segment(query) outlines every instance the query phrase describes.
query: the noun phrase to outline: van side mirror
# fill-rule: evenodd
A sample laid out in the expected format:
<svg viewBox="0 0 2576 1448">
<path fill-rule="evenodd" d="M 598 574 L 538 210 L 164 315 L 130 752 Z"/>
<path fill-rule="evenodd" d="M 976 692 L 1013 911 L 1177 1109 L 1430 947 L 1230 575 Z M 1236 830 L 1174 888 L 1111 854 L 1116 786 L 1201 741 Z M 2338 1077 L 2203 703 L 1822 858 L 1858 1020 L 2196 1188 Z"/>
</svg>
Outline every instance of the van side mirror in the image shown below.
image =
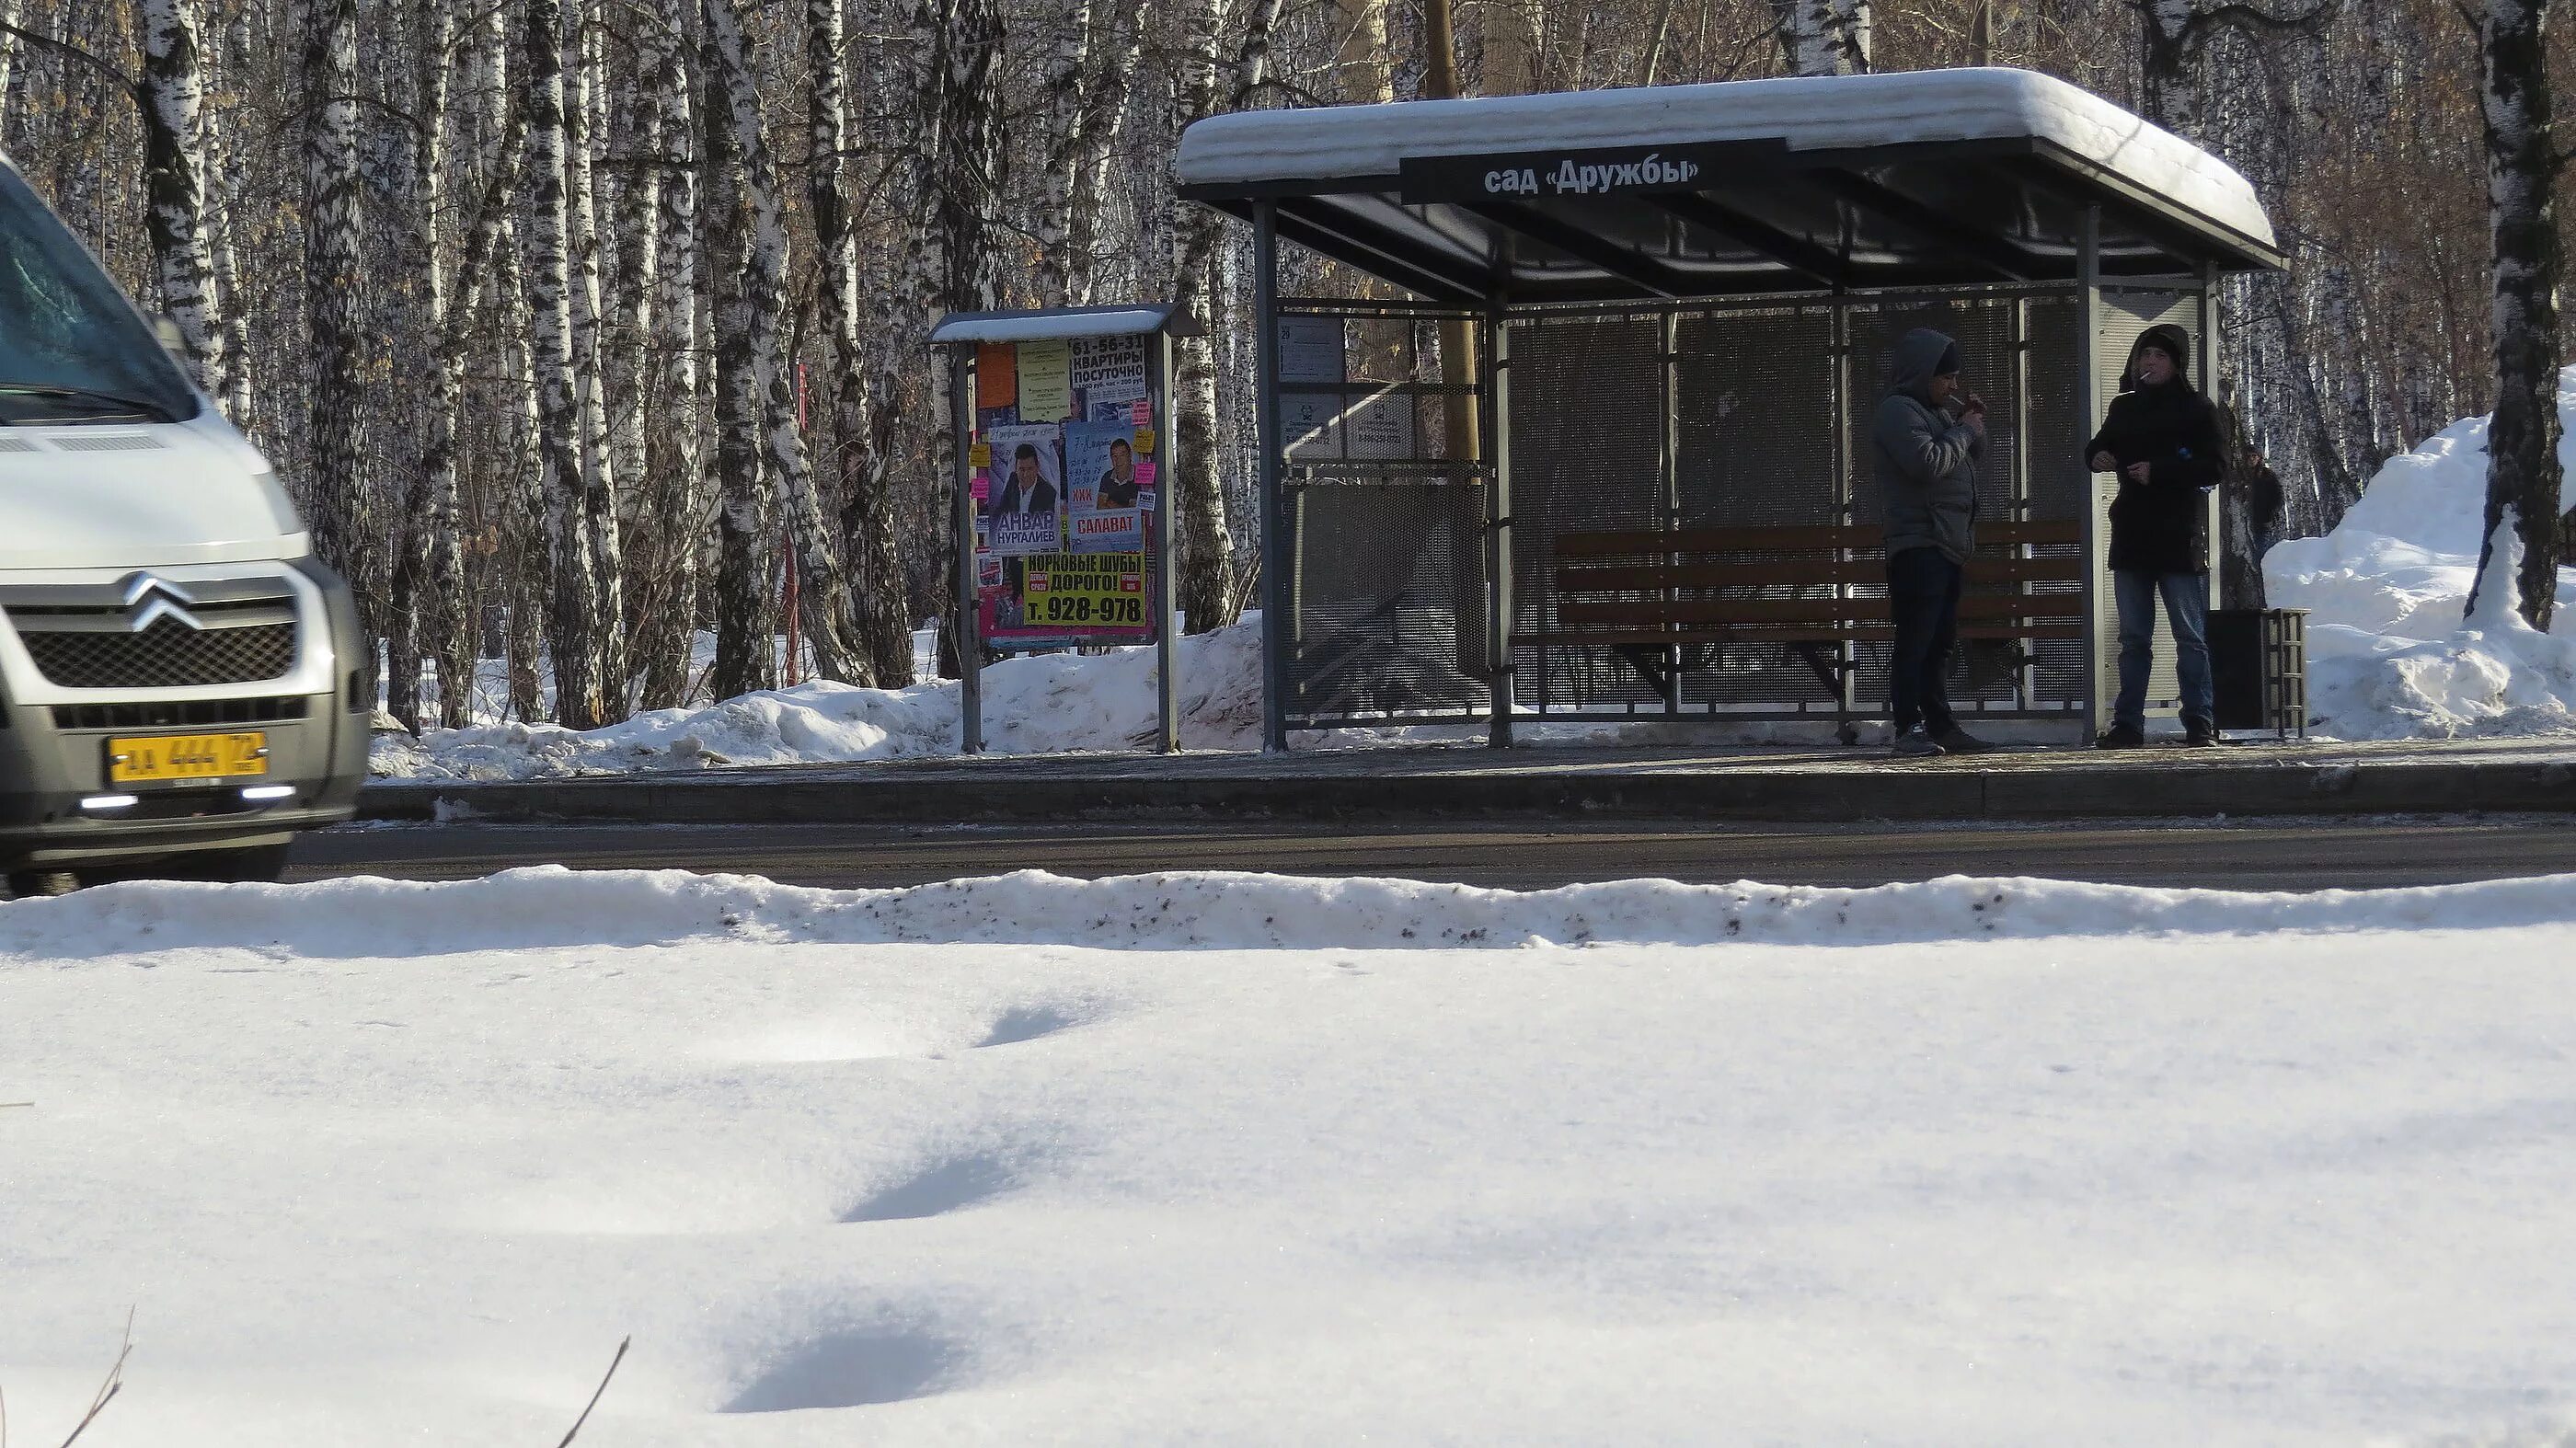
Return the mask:
<svg viewBox="0 0 2576 1448">
<path fill-rule="evenodd" d="M 175 359 L 183 363 L 188 360 L 185 336 L 176 320 L 167 314 L 155 313 L 150 318 L 152 329 L 159 344 Z"/>
</svg>

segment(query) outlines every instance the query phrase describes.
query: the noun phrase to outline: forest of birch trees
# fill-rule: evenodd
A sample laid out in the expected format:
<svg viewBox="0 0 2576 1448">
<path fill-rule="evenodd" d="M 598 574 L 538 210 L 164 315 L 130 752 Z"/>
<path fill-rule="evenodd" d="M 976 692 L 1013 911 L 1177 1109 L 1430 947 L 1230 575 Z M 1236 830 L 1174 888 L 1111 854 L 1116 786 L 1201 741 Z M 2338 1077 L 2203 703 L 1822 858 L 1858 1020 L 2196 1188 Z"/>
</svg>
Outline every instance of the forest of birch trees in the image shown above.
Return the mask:
<svg viewBox="0 0 2576 1448">
<path fill-rule="evenodd" d="M 1178 395 L 1181 603 L 1194 629 L 1229 622 L 1245 597 L 1254 553 L 1246 236 L 1171 194 L 1175 138 L 1191 120 L 1225 110 L 1993 63 L 2054 72 L 2204 143 L 2248 174 L 2269 203 L 2292 269 L 2233 282 L 2223 391 L 2286 485 L 2293 531 L 2329 527 L 2384 458 L 2493 400 L 2495 295 L 2478 0 L 1197 0 L 1143 7 L 1088 0 L 0 0 L 0 144 L 138 299 L 171 317 L 205 389 L 270 455 L 386 647 L 389 708 L 407 723 L 466 723 L 478 659 L 503 660 L 507 713 L 583 726 L 774 683 L 784 571 L 795 569 L 798 629 L 823 677 L 890 688 L 913 680 L 912 627 L 942 610 L 948 461 L 928 326 L 947 310 L 1178 298 L 1207 328 L 1183 349 Z"/>
</svg>

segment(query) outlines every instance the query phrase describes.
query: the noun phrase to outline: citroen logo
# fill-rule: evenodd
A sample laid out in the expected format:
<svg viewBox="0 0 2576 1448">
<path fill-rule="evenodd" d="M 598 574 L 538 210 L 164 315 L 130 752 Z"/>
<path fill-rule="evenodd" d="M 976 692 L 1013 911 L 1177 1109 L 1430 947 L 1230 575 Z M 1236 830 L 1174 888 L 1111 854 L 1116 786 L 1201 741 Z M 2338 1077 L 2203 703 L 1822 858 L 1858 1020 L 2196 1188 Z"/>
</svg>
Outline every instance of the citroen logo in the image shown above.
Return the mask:
<svg viewBox="0 0 2576 1448">
<path fill-rule="evenodd" d="M 127 610 L 126 627 L 129 632 L 140 634 L 165 617 L 194 629 L 203 629 L 204 625 L 188 608 L 198 601 L 180 585 L 147 572 L 138 572 L 125 579 L 122 597 Z"/>
</svg>

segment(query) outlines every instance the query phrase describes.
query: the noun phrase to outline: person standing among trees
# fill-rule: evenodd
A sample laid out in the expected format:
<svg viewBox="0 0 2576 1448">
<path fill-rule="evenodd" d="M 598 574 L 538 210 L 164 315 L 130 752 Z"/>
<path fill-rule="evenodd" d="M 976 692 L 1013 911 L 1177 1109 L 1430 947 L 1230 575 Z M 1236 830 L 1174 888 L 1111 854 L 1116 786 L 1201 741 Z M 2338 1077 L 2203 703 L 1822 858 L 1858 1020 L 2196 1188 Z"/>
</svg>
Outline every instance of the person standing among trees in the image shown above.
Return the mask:
<svg viewBox="0 0 2576 1448">
<path fill-rule="evenodd" d="M 1893 753 L 1916 756 L 1979 752 L 1991 747 L 1958 728 L 1947 701 L 1945 679 L 1968 558 L 1973 555 L 1977 460 L 1985 452 L 1986 404 L 1961 388 L 1961 359 L 1953 339 L 1935 329 L 1917 328 L 1898 341 L 1891 368 L 1890 388 L 1874 418 L 1873 447 L 1883 506 L 1889 603 L 1895 633 L 1889 691 L 1895 730 Z"/>
<path fill-rule="evenodd" d="M 2183 721 L 2191 745 L 2215 744 L 2214 691 L 2205 635 L 2208 580 L 2207 491 L 2224 480 L 2224 443 L 2215 410 L 2187 379 L 2190 338 L 2178 325 L 2157 325 L 2140 336 L 2100 431 L 2084 447 L 2090 471 L 2118 473 L 2120 489 L 2110 508 L 2110 554 L 2121 646 L 2113 724 L 2095 742 L 2101 749 L 2143 746 L 2145 697 L 2152 663 L 2155 602 L 2161 595 L 2176 649 Z"/>
</svg>

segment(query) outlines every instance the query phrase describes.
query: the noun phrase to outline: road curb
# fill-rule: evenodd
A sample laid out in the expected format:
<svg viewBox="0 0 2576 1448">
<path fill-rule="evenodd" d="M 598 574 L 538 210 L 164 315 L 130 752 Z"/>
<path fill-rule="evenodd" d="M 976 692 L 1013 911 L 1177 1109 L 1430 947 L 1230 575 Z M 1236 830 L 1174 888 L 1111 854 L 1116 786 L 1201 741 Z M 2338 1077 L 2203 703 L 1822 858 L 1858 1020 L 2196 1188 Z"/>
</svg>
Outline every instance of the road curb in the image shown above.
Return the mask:
<svg viewBox="0 0 2576 1448">
<path fill-rule="evenodd" d="M 2467 762 L 2334 762 L 1979 769 L 1950 764 L 1868 771 L 1751 768 L 1636 770 L 1534 767 L 1485 771 L 1261 771 L 1179 776 L 1148 773 L 1052 774 L 989 769 L 983 779 L 877 770 L 712 773 L 495 782 L 379 780 L 360 792 L 360 818 L 399 821 L 459 820 L 709 824 L 827 823 L 840 821 L 1020 823 L 1110 818 L 1337 819 L 1680 818 L 1818 822 L 2155 818 L 2576 811 L 2576 765 L 2560 759 Z"/>
</svg>

